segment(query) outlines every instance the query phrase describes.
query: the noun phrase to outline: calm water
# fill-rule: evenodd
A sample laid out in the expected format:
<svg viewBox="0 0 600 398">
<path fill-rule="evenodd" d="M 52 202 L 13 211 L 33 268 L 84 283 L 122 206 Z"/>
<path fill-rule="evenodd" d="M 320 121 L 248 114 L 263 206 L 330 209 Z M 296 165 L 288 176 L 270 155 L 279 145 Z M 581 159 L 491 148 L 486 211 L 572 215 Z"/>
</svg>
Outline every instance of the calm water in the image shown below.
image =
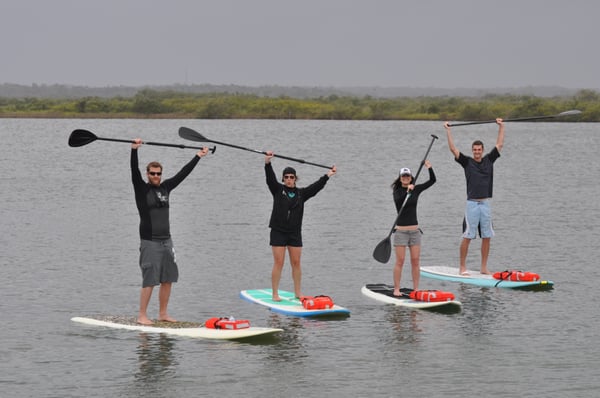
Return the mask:
<svg viewBox="0 0 600 398">
<path fill-rule="evenodd" d="M 393 259 L 385 266 L 370 257 L 374 246 L 386 236 L 396 215 L 389 186 L 401 167 L 417 168 L 434 133 L 440 137 L 429 154 L 439 182 L 420 197 L 419 218 L 423 231 L 422 264 L 456 264 L 465 191 L 463 173 L 448 151 L 442 123 L 410 122 L 130 120 L 0 120 L 2 149 L 0 262 L 4 280 L 0 296 L 0 389 L 2 396 L 60 397 L 305 396 L 326 394 L 330 396 L 499 397 L 597 397 L 599 388 L 598 306 L 595 299 L 600 213 L 598 124 L 508 124 L 503 154 L 496 164 L 494 210 L 496 237 L 492 242 L 490 269 L 519 268 L 534 271 L 557 284 L 552 292 L 525 292 L 473 287 L 422 279 L 421 288 L 452 290 L 464 305 L 462 313 L 450 315 L 385 306 L 361 295 L 364 283 L 391 282 Z M 128 144 L 98 141 L 77 149 L 66 143 L 72 129 L 87 128 L 101 137 L 193 144 L 178 137 L 177 129 L 184 124 L 213 139 L 326 164 L 337 164 L 339 171 L 322 192 L 307 204 L 304 227 L 303 284 L 305 294 L 328 294 L 353 312 L 346 320 L 306 320 L 277 315 L 238 298 L 239 290 L 269 286 L 271 261 L 267 224 L 272 200 L 264 181 L 263 156 L 222 146 L 200 164 L 172 196 L 172 228 L 182 277 L 172 293 L 171 314 L 180 319 L 199 320 L 225 315 L 250 319 L 253 325 L 285 328 L 280 337 L 260 343 L 202 341 L 88 327 L 70 322 L 72 316 L 95 314 L 136 315 L 139 290 L 137 215 L 130 181 Z M 194 155 L 194 150 L 144 146 L 140 153 L 140 164 L 159 159 L 170 176 Z M 467 152 L 472 140 L 480 137 L 489 148 L 496 140 L 495 124 L 454 128 L 456 145 Z M 327 170 L 295 163 L 302 186 L 315 180 Z M 471 244 L 470 267 L 478 267 L 480 240 Z M 281 288 L 292 289 L 290 271 L 287 263 Z M 274 159 L 277 174 L 290 162 Z M 402 284 L 410 286 L 410 276 L 406 265 Z M 156 294 L 151 303 L 151 316 L 157 316 Z"/>
</svg>

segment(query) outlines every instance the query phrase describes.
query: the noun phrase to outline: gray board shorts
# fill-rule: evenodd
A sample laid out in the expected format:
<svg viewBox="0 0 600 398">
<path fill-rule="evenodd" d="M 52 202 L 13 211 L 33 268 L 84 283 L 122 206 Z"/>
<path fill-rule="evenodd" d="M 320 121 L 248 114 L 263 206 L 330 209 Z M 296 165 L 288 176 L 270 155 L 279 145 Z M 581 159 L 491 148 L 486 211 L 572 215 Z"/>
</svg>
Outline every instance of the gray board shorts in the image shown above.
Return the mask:
<svg viewBox="0 0 600 398">
<path fill-rule="evenodd" d="M 178 278 L 178 267 L 176 261 L 175 250 L 171 239 L 157 241 L 141 240 L 139 264 L 142 272 L 142 276 L 143 280 L 142 287 L 155 286 L 167 282 L 177 282 Z"/>
</svg>

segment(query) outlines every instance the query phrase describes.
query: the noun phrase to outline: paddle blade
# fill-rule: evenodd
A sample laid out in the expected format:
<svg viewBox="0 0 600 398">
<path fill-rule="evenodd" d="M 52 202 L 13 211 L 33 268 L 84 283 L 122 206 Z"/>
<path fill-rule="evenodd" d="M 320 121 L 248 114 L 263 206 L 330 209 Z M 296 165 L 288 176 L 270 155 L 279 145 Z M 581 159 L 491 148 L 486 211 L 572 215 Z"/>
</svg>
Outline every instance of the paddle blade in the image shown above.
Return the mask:
<svg viewBox="0 0 600 398">
<path fill-rule="evenodd" d="M 388 237 L 380 242 L 376 247 L 373 252 L 374 259 L 381 263 L 387 263 L 391 256 L 391 239 L 389 235 Z"/>
<path fill-rule="evenodd" d="M 192 129 L 185 127 L 180 127 L 179 132 L 179 136 L 182 138 L 193 141 L 200 142 L 211 142 L 201 134 Z"/>
<path fill-rule="evenodd" d="M 81 129 L 75 129 L 71 134 L 68 141 L 69 146 L 74 147 L 78 147 L 86 145 L 96 140 L 97 136 L 91 132 L 87 130 Z"/>
</svg>

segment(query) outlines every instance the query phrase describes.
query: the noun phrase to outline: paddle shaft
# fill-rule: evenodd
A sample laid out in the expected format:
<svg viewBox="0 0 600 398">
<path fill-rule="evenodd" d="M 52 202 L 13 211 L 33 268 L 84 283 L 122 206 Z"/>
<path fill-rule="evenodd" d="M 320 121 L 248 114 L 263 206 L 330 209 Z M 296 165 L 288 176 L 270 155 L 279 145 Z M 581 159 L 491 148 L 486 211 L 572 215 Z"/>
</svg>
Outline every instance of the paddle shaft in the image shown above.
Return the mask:
<svg viewBox="0 0 600 398">
<path fill-rule="evenodd" d="M 187 139 L 195 141 L 203 141 L 210 142 L 221 145 L 243 150 L 256 153 L 267 155 L 267 152 L 259 150 L 249 148 L 237 145 L 214 140 L 206 137 L 190 128 L 185 127 L 181 127 L 179 131 L 181 137 Z M 272 155 L 276 157 L 296 162 L 305 164 L 330 169 L 334 166 L 328 166 L 306 161 L 301 159 L 275 154 Z"/>
<path fill-rule="evenodd" d="M 512 122 L 529 121 L 555 118 L 567 116 L 580 114 L 582 112 L 578 110 L 569 110 L 571 111 L 566 111 L 556 115 L 537 116 L 531 117 L 527 117 L 507 119 L 503 119 L 503 122 Z M 496 120 L 489 120 L 485 121 L 474 121 L 470 122 L 450 123 L 448 125 L 449 127 L 482 124 L 487 124 L 496 123 Z"/>
<path fill-rule="evenodd" d="M 206 140 L 213 143 L 234 148 L 248 151 L 265 155 L 267 155 L 267 152 L 259 150 L 244 147 L 232 144 L 222 142 L 206 138 Z M 334 166 L 328 166 L 315 163 L 306 161 L 302 159 L 295 158 L 276 154 L 273 154 L 274 157 L 276 157 L 304 164 L 311 165 L 328 169 L 330 169 Z"/>
<path fill-rule="evenodd" d="M 191 146 L 187 146 L 182 144 L 174 144 L 168 143 L 152 142 L 142 141 L 142 144 L 147 145 L 170 147 L 185 149 L 203 149 L 204 147 Z M 97 140 L 107 141 L 120 142 L 133 143 L 137 142 L 134 140 L 116 139 L 110 138 L 106 138 L 96 137 Z M 214 147 L 208 149 L 213 153 L 216 149 L 216 147 L 212 146 Z"/>
</svg>

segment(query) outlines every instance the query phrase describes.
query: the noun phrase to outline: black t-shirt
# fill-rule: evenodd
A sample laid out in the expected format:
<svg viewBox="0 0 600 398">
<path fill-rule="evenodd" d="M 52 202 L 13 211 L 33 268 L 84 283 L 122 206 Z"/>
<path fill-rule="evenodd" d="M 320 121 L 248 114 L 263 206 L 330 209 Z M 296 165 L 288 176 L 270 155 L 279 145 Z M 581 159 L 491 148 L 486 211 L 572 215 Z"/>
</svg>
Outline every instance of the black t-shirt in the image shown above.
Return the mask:
<svg viewBox="0 0 600 398">
<path fill-rule="evenodd" d="M 482 158 L 481 162 L 477 162 L 471 157 L 465 155 L 461 152 L 458 158 L 454 158 L 464 169 L 467 188 L 467 199 L 483 199 L 492 197 L 493 183 L 493 163 L 500 157 L 500 153 L 495 145 L 492 150 Z"/>
</svg>

